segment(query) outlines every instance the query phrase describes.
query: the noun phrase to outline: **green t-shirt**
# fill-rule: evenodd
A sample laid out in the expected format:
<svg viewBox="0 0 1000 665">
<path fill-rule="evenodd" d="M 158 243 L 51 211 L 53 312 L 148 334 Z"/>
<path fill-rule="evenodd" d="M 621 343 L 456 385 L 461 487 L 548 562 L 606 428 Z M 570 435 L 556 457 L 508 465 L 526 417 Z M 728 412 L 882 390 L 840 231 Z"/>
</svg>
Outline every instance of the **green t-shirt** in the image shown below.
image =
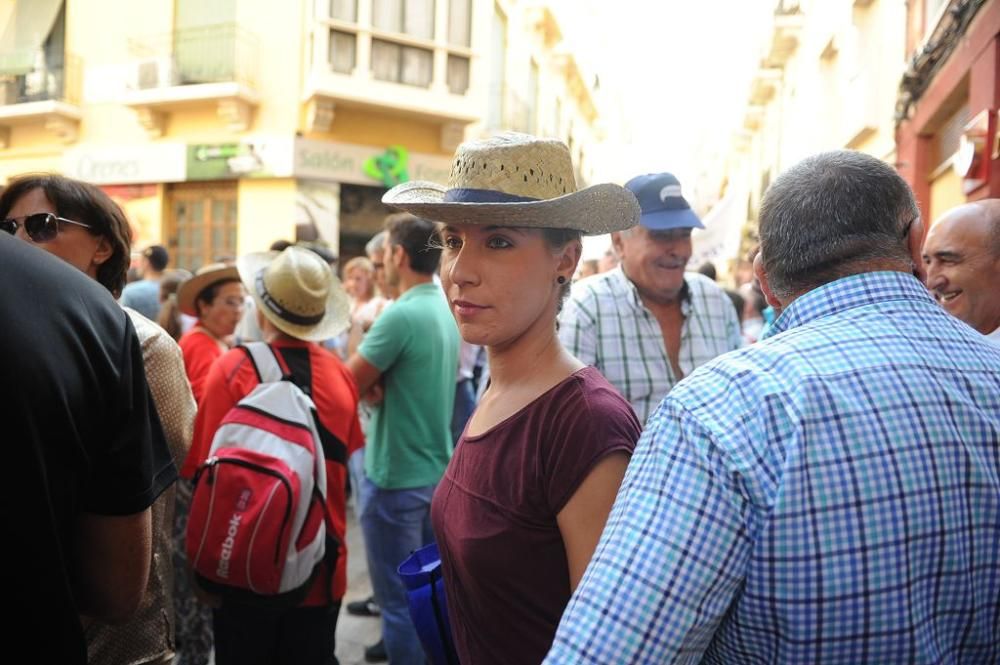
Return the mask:
<svg viewBox="0 0 1000 665">
<path fill-rule="evenodd" d="M 459 344 L 457 327 L 440 286 L 429 283 L 410 288 L 382 312 L 366 335 L 358 351 L 363 358 L 381 371 L 384 382 L 384 400 L 375 409 L 366 432 L 365 472 L 374 484 L 383 489 L 404 489 L 431 485 L 440 481 L 453 449 L 450 428 L 455 391 Z"/>
</svg>

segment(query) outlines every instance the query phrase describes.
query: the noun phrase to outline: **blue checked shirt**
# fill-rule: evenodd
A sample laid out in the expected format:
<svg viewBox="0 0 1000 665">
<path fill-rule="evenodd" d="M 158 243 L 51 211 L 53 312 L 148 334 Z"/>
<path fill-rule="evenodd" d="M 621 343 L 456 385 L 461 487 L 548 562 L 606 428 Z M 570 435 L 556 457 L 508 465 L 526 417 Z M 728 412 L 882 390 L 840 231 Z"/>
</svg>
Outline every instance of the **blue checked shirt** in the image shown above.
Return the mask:
<svg viewBox="0 0 1000 665">
<path fill-rule="evenodd" d="M 679 379 L 673 371 L 666 352 L 662 331 L 655 317 L 643 304 L 635 287 L 620 268 L 583 280 L 575 285 L 560 317 L 560 339 L 564 346 L 582 362 L 596 367 L 632 405 L 642 424 Z M 686 273 L 687 297 L 682 302 L 683 321 L 678 363 L 685 376 L 720 354 L 739 348 L 743 342 L 735 307 L 726 292 L 711 280 L 697 273 Z"/>
<path fill-rule="evenodd" d="M 1000 349 L 937 306 L 917 279 L 903 273 L 883 272 L 846 277 L 800 296 L 784 311 L 766 340 L 706 364 L 674 389 L 647 422 L 595 555 L 562 620 L 546 664 L 707 662 L 712 663 L 1000 663 Z"/>
</svg>

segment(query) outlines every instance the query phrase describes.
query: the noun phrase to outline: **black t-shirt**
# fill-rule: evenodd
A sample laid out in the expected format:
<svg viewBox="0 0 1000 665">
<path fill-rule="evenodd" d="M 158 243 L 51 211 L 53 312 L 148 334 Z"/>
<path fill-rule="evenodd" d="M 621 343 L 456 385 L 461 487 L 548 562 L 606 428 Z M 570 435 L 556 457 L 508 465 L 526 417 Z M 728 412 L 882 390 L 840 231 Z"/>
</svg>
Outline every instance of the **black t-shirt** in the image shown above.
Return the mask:
<svg viewBox="0 0 1000 665">
<path fill-rule="evenodd" d="M 75 519 L 82 511 L 102 515 L 126 515 L 144 511 L 177 477 L 144 376 L 140 346 L 129 318 L 102 286 L 64 262 L 30 245 L 0 232 L 0 433 L 6 477 L 2 482 L 2 525 L 4 557 L 1 586 L 8 611 L 0 622 L 3 644 L 19 644 L 29 663 L 86 663 L 86 651 L 71 584 Z"/>
</svg>

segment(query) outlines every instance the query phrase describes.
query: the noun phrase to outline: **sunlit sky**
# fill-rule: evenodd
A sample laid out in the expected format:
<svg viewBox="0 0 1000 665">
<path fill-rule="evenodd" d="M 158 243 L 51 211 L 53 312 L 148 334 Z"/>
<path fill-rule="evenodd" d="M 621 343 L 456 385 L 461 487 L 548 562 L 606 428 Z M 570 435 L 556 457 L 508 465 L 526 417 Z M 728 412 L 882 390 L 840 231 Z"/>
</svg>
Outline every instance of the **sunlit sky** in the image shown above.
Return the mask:
<svg viewBox="0 0 1000 665">
<path fill-rule="evenodd" d="M 759 65 L 762 46 L 768 37 L 775 0 L 559 0 L 555 1 L 568 49 L 575 54 L 584 70 L 599 75 L 603 100 L 600 110 L 610 130 L 609 140 L 624 141 L 620 161 L 601 170 L 598 178 L 622 182 L 640 173 L 669 171 L 677 175 L 687 191 L 702 170 L 723 169 L 720 157 L 729 149 L 733 132 L 741 125 L 752 75 Z M 586 239 L 584 255 L 588 258 L 599 256 L 610 243 L 606 236 Z M 620 99 L 619 109 L 607 103 Z"/>
<path fill-rule="evenodd" d="M 632 144 L 628 149 L 627 167 L 635 173 L 670 170 L 684 181 L 698 174 L 697 153 L 706 142 L 726 146 L 744 111 L 750 79 L 759 62 L 761 43 L 766 39 L 774 0 L 562 0 L 557 5 L 568 45 L 586 69 L 599 75 L 605 99 L 621 99 L 621 109 L 601 107 L 609 124 L 616 124 L 616 111 L 632 126 Z"/>
</svg>

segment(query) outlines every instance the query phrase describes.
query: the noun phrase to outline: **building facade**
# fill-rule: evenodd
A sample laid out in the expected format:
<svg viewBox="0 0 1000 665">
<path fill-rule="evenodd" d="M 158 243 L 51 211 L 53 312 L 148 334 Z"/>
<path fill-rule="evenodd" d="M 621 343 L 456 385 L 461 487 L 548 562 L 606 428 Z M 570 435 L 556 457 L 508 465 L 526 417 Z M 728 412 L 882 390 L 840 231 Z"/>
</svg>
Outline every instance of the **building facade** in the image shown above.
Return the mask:
<svg viewBox="0 0 1000 665">
<path fill-rule="evenodd" d="M 907 0 L 907 65 L 902 75 L 896 107 L 899 169 L 914 190 L 925 218 L 931 222 L 956 205 L 981 198 L 1000 197 L 1000 145 L 997 128 L 1000 105 L 1000 3 L 996 0 Z"/>
<path fill-rule="evenodd" d="M 715 182 L 719 182 L 717 202 L 706 216 L 706 224 L 725 228 L 715 232 L 717 244 L 725 248 L 719 266 L 739 283 L 751 279 L 748 251 L 756 244 L 756 223 L 760 202 L 771 181 L 783 170 L 807 156 L 825 150 L 848 148 L 864 151 L 891 162 L 895 160 L 895 97 L 903 61 L 906 13 L 904 4 L 887 0 L 778 0 L 772 7 L 771 25 L 762 41 L 758 67 L 749 86 L 741 127 L 735 132 L 729 154 L 723 159 L 723 170 L 714 172 Z"/>
<path fill-rule="evenodd" d="M 243 0 L 10 0 L 0 1 L 0 22 L 7 40 L 0 48 L 0 181 L 23 172 L 57 172 L 98 184 L 123 205 L 133 225 L 136 247 L 155 242 L 169 247 L 176 266 L 193 270 L 215 259 L 263 249 L 277 238 L 325 243 L 343 258 L 362 253 L 365 241 L 380 229 L 387 210 L 379 201 L 386 188 L 411 178 L 445 182 L 454 150 L 463 139 L 506 128 L 562 136 L 583 156 L 597 112 L 571 56 L 557 51 L 562 37 L 554 16 L 542 3 L 481 0 L 307 0 L 283 3 Z"/>
<path fill-rule="evenodd" d="M 895 165 L 914 189 L 925 220 L 934 220 L 953 205 L 985 196 L 1000 196 L 1000 151 L 996 131 L 1000 84 L 1000 0 L 778 0 L 773 9 L 772 28 L 763 43 L 759 67 L 750 86 L 744 117 L 722 171 L 706 172 L 718 185 L 717 205 L 730 235 L 742 233 L 725 258 L 741 282 L 751 277 L 747 251 L 755 245 L 757 212 L 767 186 L 781 171 L 812 153 L 841 148 L 861 150 Z"/>
</svg>

